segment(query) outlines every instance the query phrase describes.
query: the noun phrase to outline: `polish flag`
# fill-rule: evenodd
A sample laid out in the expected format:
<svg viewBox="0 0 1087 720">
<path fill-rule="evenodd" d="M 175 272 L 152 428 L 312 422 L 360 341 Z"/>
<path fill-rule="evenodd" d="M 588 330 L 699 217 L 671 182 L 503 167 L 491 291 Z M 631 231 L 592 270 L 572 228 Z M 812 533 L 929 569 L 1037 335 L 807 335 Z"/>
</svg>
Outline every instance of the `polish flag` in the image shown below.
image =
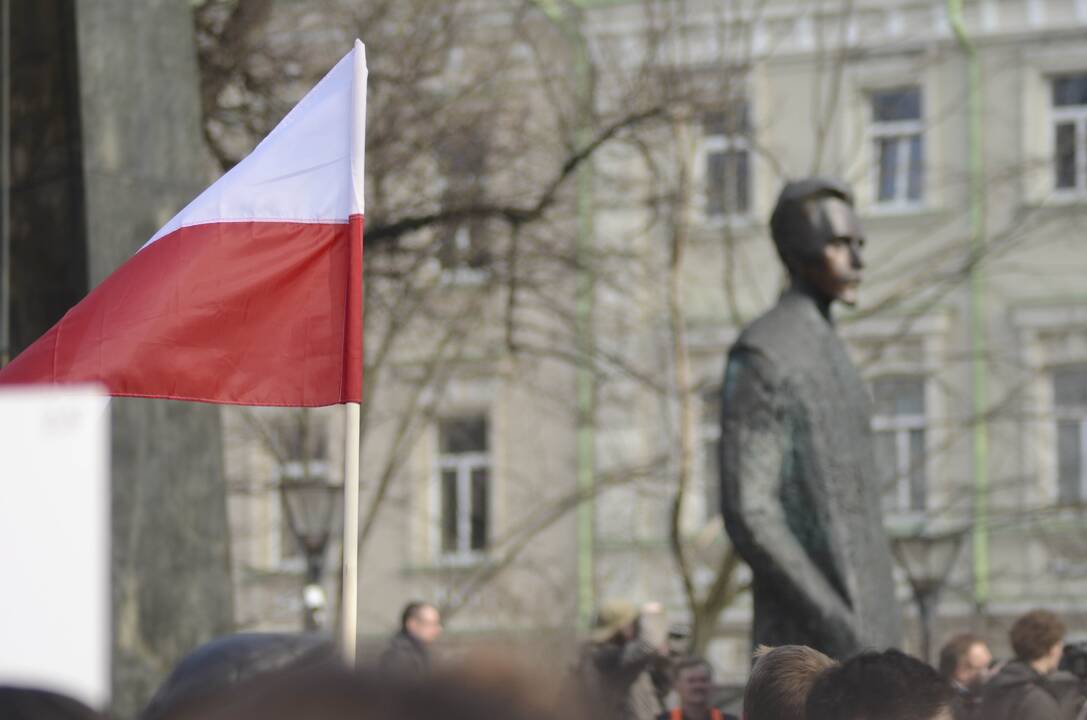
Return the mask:
<svg viewBox="0 0 1087 720">
<path fill-rule="evenodd" d="M 0 384 L 99 382 L 113 395 L 269 406 L 318 406 L 361 401 L 364 141 L 367 73 L 364 46 L 358 42 L 251 153 L 168 222 L 142 248 L 0 372 Z"/>
</svg>

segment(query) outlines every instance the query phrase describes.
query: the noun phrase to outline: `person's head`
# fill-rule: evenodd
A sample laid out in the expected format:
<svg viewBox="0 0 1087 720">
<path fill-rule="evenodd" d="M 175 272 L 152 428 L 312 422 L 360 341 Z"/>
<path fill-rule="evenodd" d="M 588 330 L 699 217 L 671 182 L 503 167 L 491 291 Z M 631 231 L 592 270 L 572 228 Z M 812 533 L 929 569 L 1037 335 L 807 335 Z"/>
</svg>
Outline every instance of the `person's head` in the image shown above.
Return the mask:
<svg viewBox="0 0 1087 720">
<path fill-rule="evenodd" d="M 600 643 L 612 641 L 626 642 L 635 638 L 638 633 L 639 610 L 634 604 L 624 600 L 611 599 L 604 602 L 598 608 L 590 638 L 594 642 Z"/>
<path fill-rule="evenodd" d="M 985 681 L 992 659 L 992 655 L 986 643 L 979 637 L 971 633 L 961 633 L 952 637 L 941 649 L 939 657 L 939 672 L 945 679 L 955 682 L 968 689 L 976 689 Z"/>
<path fill-rule="evenodd" d="M 200 646 L 181 659 L 161 683 L 140 715 L 140 720 L 159 720 L 170 715 L 176 708 L 183 707 L 219 692 L 228 691 L 235 686 L 282 672 L 304 672 L 341 669 L 342 655 L 328 638 L 316 633 L 239 633 L 216 638 Z"/>
<path fill-rule="evenodd" d="M 405 632 L 424 644 L 430 644 L 442 633 L 442 627 L 440 613 L 434 606 L 428 603 L 418 601 L 409 603 L 404 607 L 401 618 L 401 629 Z"/>
<path fill-rule="evenodd" d="M 805 720 L 805 705 L 810 689 L 821 674 L 837 664 L 823 653 L 806 646 L 796 645 L 784 645 L 773 648 L 761 647 L 755 654 L 756 659 L 744 693 L 743 704 L 743 713 L 746 720 Z"/>
<path fill-rule="evenodd" d="M 1067 628 L 1057 615 L 1049 611 L 1037 609 L 1022 616 L 1014 623 L 1009 636 L 1011 645 L 1017 659 L 1033 666 L 1039 673 L 1046 674 L 1058 668 L 1063 650 L 1063 639 Z"/>
<path fill-rule="evenodd" d="M 516 668 L 512 659 L 499 666 L 479 662 L 473 661 L 455 670 L 442 670 L 424 679 L 392 676 L 365 669 L 273 673 L 258 677 L 172 710 L 159 720 L 369 720 L 466 720 L 497 718 L 505 720 L 581 720 L 589 717 L 575 704 L 556 703 L 553 695 L 546 692 L 551 678 L 541 678 L 539 670 L 531 675 Z"/>
<path fill-rule="evenodd" d="M 709 662 L 699 657 L 687 657 L 677 662 L 674 667 L 674 688 L 682 705 L 686 707 L 703 707 L 708 706 L 713 686 L 713 669 Z"/>
<path fill-rule="evenodd" d="M 865 240 L 853 208 L 853 195 L 843 183 L 823 178 L 808 178 L 787 183 L 781 192 L 770 220 L 771 233 L 776 248 L 794 283 L 827 304 L 837 300 L 851 306 L 856 304 L 864 264 L 861 256 Z"/>
<path fill-rule="evenodd" d="M 951 720 L 950 704 L 953 696 L 951 685 L 931 666 L 898 650 L 888 650 L 883 652 L 867 651 L 855 656 L 820 676 L 812 688 L 807 700 L 807 720 Z"/>
<path fill-rule="evenodd" d="M 6 720 L 98 720 L 103 717 L 89 707 L 74 698 L 51 691 L 41 689 L 11 686 L 0 686 L 0 716 Z"/>
</svg>

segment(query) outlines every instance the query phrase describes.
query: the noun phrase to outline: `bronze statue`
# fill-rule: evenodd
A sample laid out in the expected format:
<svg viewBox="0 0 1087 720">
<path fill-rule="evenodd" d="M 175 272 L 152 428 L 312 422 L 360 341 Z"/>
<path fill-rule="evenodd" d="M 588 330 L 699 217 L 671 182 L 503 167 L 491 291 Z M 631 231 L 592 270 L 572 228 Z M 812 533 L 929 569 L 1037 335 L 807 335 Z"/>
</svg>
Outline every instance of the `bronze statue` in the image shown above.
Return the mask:
<svg viewBox="0 0 1087 720">
<path fill-rule="evenodd" d="M 870 426 L 870 402 L 865 386 L 835 329 L 830 307 L 835 300 L 854 306 L 861 277 L 864 239 L 848 188 L 836 181 L 814 178 L 788 183 L 782 191 L 770 222 L 773 240 L 791 280 L 777 304 L 745 329 L 731 349 L 723 382 L 720 456 L 722 514 L 732 542 L 753 571 L 753 644 L 803 644 L 842 659 L 864 648 L 884 648 L 901 643 L 901 615 L 896 602 L 888 540 L 882 524 L 881 505 Z"/>
</svg>

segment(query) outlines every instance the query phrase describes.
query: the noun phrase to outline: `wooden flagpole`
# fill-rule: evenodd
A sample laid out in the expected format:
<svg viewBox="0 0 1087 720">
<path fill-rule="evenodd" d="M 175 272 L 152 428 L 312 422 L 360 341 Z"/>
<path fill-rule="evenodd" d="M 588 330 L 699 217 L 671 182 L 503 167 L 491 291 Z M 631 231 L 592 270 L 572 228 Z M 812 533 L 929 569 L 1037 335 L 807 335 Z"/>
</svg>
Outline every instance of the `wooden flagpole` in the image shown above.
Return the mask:
<svg viewBox="0 0 1087 720">
<path fill-rule="evenodd" d="M 345 403 L 344 428 L 344 501 L 342 585 L 341 610 L 341 641 L 344 658 L 351 667 L 355 664 L 357 637 L 360 474 L 361 405 L 358 401 Z M 352 185 L 352 243 L 358 243 L 352 252 L 357 254 L 358 264 L 353 271 L 361 274 L 358 279 L 360 294 L 351 301 L 358 303 L 357 312 L 362 313 L 361 282 L 363 244 L 362 239 L 362 217 L 364 213 L 364 172 L 367 69 L 364 45 L 356 38 L 354 46 L 353 106 L 350 145 L 350 177 Z M 363 358 L 360 351 L 356 377 L 361 383 Z M 356 214 L 358 222 L 356 238 Z"/>
<path fill-rule="evenodd" d="M 359 515 L 360 449 L 360 435 L 361 407 L 359 403 L 346 403 L 345 411 L 344 495 L 342 589 L 342 644 L 344 656 L 349 665 L 353 665 L 356 657 L 357 619 Z"/>
</svg>

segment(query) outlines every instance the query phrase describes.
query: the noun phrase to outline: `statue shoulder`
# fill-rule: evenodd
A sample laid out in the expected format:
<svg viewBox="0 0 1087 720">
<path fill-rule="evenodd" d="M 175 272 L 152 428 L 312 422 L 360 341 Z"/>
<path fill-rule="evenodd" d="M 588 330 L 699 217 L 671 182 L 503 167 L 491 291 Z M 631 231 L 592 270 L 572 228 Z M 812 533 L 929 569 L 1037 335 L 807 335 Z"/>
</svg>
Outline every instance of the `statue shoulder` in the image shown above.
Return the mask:
<svg viewBox="0 0 1087 720">
<path fill-rule="evenodd" d="M 814 336 L 809 319 L 804 312 L 787 302 L 780 302 L 747 326 L 741 333 L 735 342 L 730 353 L 730 357 L 758 358 L 757 362 L 766 369 L 781 377 L 789 376 L 795 360 L 804 356 L 805 348 L 811 349 Z"/>
</svg>

